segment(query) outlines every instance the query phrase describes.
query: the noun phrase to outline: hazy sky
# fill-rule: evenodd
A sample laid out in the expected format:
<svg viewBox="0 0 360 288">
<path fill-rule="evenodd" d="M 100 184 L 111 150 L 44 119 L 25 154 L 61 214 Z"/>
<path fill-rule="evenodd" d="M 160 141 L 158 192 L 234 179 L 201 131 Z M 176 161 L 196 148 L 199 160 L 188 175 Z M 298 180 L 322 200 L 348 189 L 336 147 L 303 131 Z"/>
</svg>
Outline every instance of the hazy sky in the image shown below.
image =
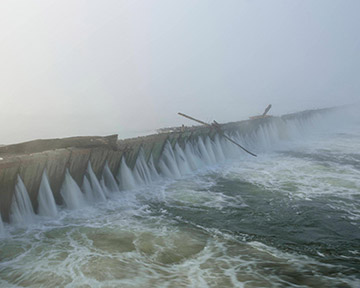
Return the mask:
<svg viewBox="0 0 360 288">
<path fill-rule="evenodd" d="M 192 123 L 177 116 L 176 112 L 183 112 L 208 121 L 215 119 L 219 122 L 242 120 L 252 115 L 261 113 L 269 103 L 274 104 L 270 114 L 278 115 L 301 110 L 359 102 L 360 95 L 360 0 L 279 1 L 235 0 L 212 1 L 192 0 L 59 0 L 55 1 L 47 0 L 0 0 L 0 144 L 43 138 L 82 135 L 101 135 L 117 133 L 124 137 L 139 131 Z"/>
</svg>

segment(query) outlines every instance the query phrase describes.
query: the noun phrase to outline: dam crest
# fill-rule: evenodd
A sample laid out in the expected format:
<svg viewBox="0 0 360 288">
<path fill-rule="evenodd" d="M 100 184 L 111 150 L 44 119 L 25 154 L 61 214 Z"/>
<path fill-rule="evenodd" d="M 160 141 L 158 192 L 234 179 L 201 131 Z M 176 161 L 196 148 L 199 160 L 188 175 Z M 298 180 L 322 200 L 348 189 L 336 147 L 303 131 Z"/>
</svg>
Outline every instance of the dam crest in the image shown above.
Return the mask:
<svg viewBox="0 0 360 288">
<path fill-rule="evenodd" d="M 251 157 L 234 145 L 223 138 L 216 130 L 209 127 L 197 126 L 180 131 L 122 140 L 117 140 L 117 134 L 104 137 L 75 137 L 60 139 L 38 140 L 0 147 L 0 209 L 1 213 L 0 226 L 0 236 L 6 233 L 3 222 L 23 226 L 29 225 L 36 220 L 36 215 L 47 217 L 56 217 L 60 206 L 70 209 L 77 209 L 103 201 L 107 201 L 113 193 L 119 193 L 123 190 L 130 190 L 166 178 L 180 178 L 202 168 L 236 158 L 250 161 Z M 224 124 L 221 127 L 225 134 L 244 146 L 261 155 L 280 141 L 289 140 L 304 132 L 309 127 L 313 127 L 326 114 L 332 109 L 307 110 L 306 111 L 277 117 L 268 117 Z"/>
</svg>

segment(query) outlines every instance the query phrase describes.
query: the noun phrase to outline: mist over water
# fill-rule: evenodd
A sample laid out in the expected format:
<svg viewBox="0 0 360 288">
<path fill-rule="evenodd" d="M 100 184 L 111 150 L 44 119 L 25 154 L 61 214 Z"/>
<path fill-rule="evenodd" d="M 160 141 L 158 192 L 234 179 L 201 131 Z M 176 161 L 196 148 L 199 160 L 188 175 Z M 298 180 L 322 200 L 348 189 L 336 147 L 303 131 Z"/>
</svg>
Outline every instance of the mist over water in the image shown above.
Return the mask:
<svg viewBox="0 0 360 288">
<path fill-rule="evenodd" d="M 79 188 L 68 172 L 61 191 L 65 201 L 64 207 L 58 207 L 58 215 L 52 218 L 38 216 L 37 222 L 27 228 L 6 224 L 0 230 L 9 234 L 0 241 L 0 287 L 67 286 L 120 287 L 358 287 L 360 283 L 360 124 L 357 114 L 340 112 L 329 116 L 319 115 L 307 121 L 270 122 L 255 134 L 244 137 L 231 135 L 258 154 L 255 159 L 220 138 L 200 140 L 196 143 L 187 143 L 184 148 L 167 145 L 159 162 L 160 172 L 140 154 L 133 171 L 123 161 L 117 177 L 121 191 L 116 191 L 115 180 L 105 167 L 102 180 L 98 182 L 89 164 L 83 187 Z M 21 184 L 16 187 L 21 192 Z"/>
</svg>

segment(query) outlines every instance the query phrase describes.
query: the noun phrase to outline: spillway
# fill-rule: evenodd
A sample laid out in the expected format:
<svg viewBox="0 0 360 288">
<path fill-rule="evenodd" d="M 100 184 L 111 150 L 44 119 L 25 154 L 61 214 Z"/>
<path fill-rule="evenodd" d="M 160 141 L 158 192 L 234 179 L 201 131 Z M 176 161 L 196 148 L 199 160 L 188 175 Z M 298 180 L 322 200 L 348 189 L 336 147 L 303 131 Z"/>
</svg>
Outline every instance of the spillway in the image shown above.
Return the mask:
<svg viewBox="0 0 360 288">
<path fill-rule="evenodd" d="M 38 214 L 42 216 L 55 217 L 57 214 L 57 209 L 54 197 L 50 186 L 46 172 L 45 170 L 43 173 L 38 196 L 38 203 L 39 205 L 38 210 Z"/>
<path fill-rule="evenodd" d="M 17 182 L 15 188 L 15 192 L 13 200 L 12 198 L 11 211 L 11 216 L 10 214 L 11 223 L 24 225 L 33 223 L 34 221 L 35 215 L 29 196 L 26 188 L 20 176 L 17 176 Z"/>
<path fill-rule="evenodd" d="M 1 215 L 0 216 L 0 237 L 3 237 L 5 234 L 5 230 Z"/>
<path fill-rule="evenodd" d="M 63 202 L 67 208 L 72 209 L 76 209 L 81 208 L 85 206 L 85 197 L 81 190 L 70 174 L 68 170 L 66 170 L 66 172 L 64 182 L 61 188 L 61 193 L 63 200 Z M 87 181 L 89 180 L 84 180 Z"/>
<path fill-rule="evenodd" d="M 225 124 L 225 134 L 258 155 L 256 159 L 228 141 L 214 130 L 203 127 L 191 128 L 184 131 L 116 141 L 115 137 L 87 139 L 57 140 L 41 142 L 41 152 L 34 143 L 8 148 L 6 153 L 0 154 L 0 205 L 2 213 L 0 220 L 0 287 L 32 286 L 57 287 L 125 287 L 129 286 L 159 287 L 163 286 L 184 287 L 334 287 L 356 287 L 359 280 L 360 198 L 359 125 L 336 129 L 340 119 L 327 111 L 314 111 L 299 114 Z M 325 127 L 333 127 L 329 134 Z"/>
<path fill-rule="evenodd" d="M 0 148 L 0 156 L 5 159 L 0 162 L 0 179 L 2 200 L 0 204 L 1 214 L 4 221 L 23 224 L 34 221 L 35 211 L 40 215 L 56 217 L 58 206 L 63 206 L 69 209 L 77 209 L 109 199 L 112 193 L 118 193 L 122 190 L 129 190 L 167 178 L 178 179 L 199 169 L 239 157 L 249 162 L 249 156 L 209 127 L 186 128 L 183 132 L 166 133 L 117 141 L 117 135 L 105 137 L 84 137 L 37 141 L 7 146 Z M 330 111 L 326 109 L 307 111 L 279 117 L 272 117 L 224 124 L 222 128 L 228 136 L 257 153 L 262 153 L 280 140 L 292 138 L 306 130 L 306 126 L 314 126 L 314 121 L 319 121 Z"/>
</svg>

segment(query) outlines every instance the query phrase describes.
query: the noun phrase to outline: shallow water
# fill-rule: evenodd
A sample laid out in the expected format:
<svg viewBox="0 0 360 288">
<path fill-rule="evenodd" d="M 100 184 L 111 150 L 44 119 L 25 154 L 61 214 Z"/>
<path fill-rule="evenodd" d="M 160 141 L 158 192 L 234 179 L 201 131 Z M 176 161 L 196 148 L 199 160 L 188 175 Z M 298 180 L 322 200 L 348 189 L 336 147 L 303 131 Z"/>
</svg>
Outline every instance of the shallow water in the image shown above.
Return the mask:
<svg viewBox="0 0 360 288">
<path fill-rule="evenodd" d="M 111 193 L 111 199 L 75 210 L 68 210 L 60 206 L 57 218 L 37 217 L 37 221 L 25 229 L 6 224 L 7 237 L 2 238 L 0 246 L 0 287 L 9 287 L 186 287 L 360 287 L 360 130 L 357 124 L 350 128 L 342 127 L 328 130 L 293 141 L 287 141 L 268 149 L 255 158 L 238 157 L 216 165 L 211 165 L 175 180 L 162 178 L 154 183 L 141 186 L 133 190 Z"/>
</svg>

